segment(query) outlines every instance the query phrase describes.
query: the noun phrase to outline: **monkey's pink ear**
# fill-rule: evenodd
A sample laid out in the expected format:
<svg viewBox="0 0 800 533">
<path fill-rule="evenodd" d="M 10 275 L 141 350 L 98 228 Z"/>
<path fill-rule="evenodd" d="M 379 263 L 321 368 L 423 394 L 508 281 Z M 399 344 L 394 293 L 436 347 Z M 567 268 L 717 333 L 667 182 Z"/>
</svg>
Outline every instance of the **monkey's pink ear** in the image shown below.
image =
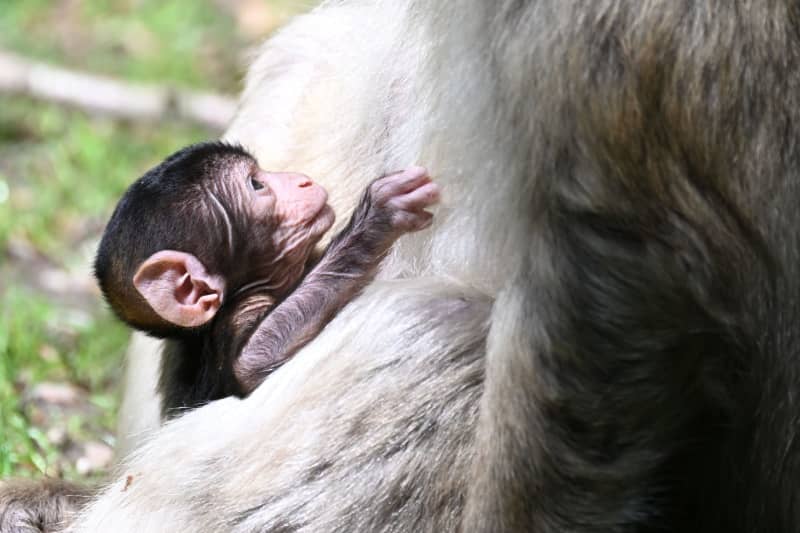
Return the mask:
<svg viewBox="0 0 800 533">
<path fill-rule="evenodd" d="M 158 315 L 166 321 L 179 326 L 189 328 L 200 326 L 208 322 L 217 312 L 222 302 L 225 281 L 220 277 L 209 274 L 202 263 L 192 254 L 170 250 L 163 250 L 155 253 L 142 263 L 133 278 L 134 286 Z"/>
</svg>

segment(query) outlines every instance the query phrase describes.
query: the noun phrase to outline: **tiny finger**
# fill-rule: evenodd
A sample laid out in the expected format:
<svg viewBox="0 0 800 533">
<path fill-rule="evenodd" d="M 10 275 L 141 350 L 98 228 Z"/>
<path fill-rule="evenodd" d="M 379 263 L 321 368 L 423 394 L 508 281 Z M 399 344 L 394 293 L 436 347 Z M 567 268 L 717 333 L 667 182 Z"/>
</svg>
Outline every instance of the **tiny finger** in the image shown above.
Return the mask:
<svg viewBox="0 0 800 533">
<path fill-rule="evenodd" d="M 425 168 L 421 167 L 412 167 L 399 173 L 386 176 L 378 180 L 378 183 L 381 193 L 391 196 L 405 193 L 415 189 L 426 183 L 432 181 Z"/>
<path fill-rule="evenodd" d="M 414 210 L 433 205 L 439 202 L 440 198 L 441 190 L 437 183 L 429 182 L 401 196 L 396 197 L 389 201 L 390 205 L 395 206 L 401 209 L 410 210 Z"/>
</svg>

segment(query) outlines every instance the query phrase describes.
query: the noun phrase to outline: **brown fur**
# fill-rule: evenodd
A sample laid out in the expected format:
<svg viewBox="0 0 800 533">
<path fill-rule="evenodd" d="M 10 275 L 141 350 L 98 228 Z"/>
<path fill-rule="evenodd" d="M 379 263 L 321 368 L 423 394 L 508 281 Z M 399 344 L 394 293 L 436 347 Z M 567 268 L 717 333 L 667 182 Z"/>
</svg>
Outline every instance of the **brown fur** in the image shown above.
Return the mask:
<svg viewBox="0 0 800 533">
<path fill-rule="evenodd" d="M 75 514 L 91 497 L 92 491 L 74 484 L 55 479 L 41 481 L 13 480 L 0 482 L 0 533 L 53 533 L 62 530 L 63 526 L 69 522 Z"/>
</svg>

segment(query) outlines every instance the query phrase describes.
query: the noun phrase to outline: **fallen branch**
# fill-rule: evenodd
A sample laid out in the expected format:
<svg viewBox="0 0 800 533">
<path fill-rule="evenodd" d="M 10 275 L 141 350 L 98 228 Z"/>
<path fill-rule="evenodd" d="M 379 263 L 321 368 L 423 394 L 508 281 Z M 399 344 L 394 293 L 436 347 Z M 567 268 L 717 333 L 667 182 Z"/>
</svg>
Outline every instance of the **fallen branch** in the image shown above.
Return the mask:
<svg viewBox="0 0 800 533">
<path fill-rule="evenodd" d="M 236 103 L 233 98 L 206 92 L 147 84 L 137 84 L 119 81 L 111 78 L 73 71 L 30 60 L 17 55 L 0 50 L 0 92 L 19 94 L 75 107 L 88 112 L 134 120 L 161 120 L 177 118 L 201 124 L 219 131 L 225 128 L 235 112 Z"/>
</svg>

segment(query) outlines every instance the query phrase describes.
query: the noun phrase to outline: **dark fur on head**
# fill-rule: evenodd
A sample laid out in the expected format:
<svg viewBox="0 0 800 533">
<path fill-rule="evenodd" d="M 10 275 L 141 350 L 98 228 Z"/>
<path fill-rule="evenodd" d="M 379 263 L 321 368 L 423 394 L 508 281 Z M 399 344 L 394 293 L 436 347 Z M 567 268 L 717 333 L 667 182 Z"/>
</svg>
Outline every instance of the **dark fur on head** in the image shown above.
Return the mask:
<svg viewBox="0 0 800 533">
<path fill-rule="evenodd" d="M 238 158 L 254 159 L 242 146 L 216 142 L 203 142 L 181 149 L 147 172 L 130 186 L 116 207 L 102 237 L 94 264 L 94 272 L 104 296 L 117 316 L 133 327 L 159 337 L 174 336 L 183 330 L 160 318 L 133 286 L 133 277 L 143 261 L 160 250 L 174 250 L 194 254 L 212 274 L 223 275 L 232 291 L 246 276 L 252 247 L 257 244 L 261 247 L 270 240 L 261 236 L 253 237 L 253 232 L 270 232 L 269 223 L 254 228 L 226 193 L 218 196 L 231 217 L 233 243 L 228 243 L 227 228 L 219 222 L 208 199 L 207 187 L 220 179 L 232 161 Z M 236 262 L 230 254 L 236 248 Z"/>
</svg>

